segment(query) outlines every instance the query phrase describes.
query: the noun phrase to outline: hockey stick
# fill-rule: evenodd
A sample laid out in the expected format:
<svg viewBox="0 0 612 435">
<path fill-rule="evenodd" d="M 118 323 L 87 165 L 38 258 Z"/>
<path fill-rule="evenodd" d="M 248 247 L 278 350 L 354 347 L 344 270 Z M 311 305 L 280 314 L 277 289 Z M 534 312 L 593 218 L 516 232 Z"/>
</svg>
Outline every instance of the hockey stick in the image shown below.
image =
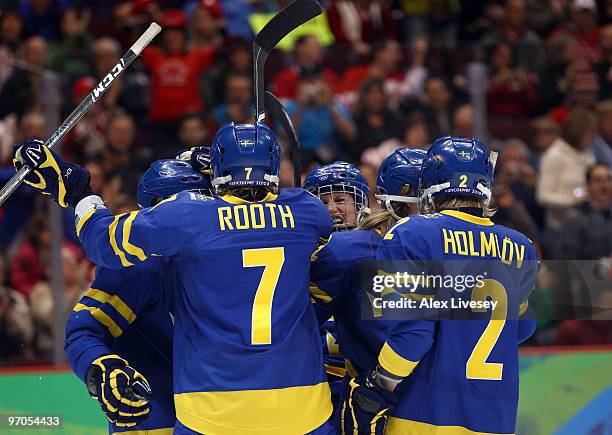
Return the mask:
<svg viewBox="0 0 612 435">
<path fill-rule="evenodd" d="M 285 108 L 279 99 L 270 91 L 265 91 L 266 102 L 266 107 L 276 121 L 278 121 L 286 132 L 289 140 L 291 158 L 294 168 L 294 187 L 301 187 L 301 172 L 300 147 L 298 137 L 291 119 Z"/>
<path fill-rule="evenodd" d="M 321 5 L 315 0 L 295 0 L 276 14 L 256 36 L 253 44 L 254 62 L 254 79 L 256 111 L 256 122 L 262 122 L 265 117 L 264 101 L 265 97 L 264 67 L 268 57 L 273 48 L 288 34 L 296 28 L 322 13 Z"/>
<path fill-rule="evenodd" d="M 153 22 L 149 27 L 123 56 L 118 63 L 101 81 L 93 90 L 73 111 L 47 140 L 44 145 L 51 149 L 58 143 L 100 98 L 118 76 L 130 65 L 161 30 L 161 28 L 157 23 Z M 2 205 L 24 180 L 31 171 L 30 167 L 24 166 L 5 184 L 0 191 L 0 205 Z"/>
</svg>

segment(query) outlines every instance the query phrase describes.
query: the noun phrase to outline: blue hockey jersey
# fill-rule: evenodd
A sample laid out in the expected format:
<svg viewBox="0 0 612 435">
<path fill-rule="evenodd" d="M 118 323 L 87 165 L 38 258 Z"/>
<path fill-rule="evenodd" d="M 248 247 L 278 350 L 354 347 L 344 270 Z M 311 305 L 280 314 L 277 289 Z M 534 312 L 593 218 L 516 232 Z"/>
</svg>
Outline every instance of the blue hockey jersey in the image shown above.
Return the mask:
<svg viewBox="0 0 612 435">
<path fill-rule="evenodd" d="M 316 197 L 301 189 L 283 189 L 278 197 L 270 194 L 261 202 L 251 203 L 232 196 L 210 197 L 194 192 L 182 192 L 149 209 L 113 217 L 107 210 L 91 210 L 80 219 L 78 228 L 87 256 L 98 264 L 112 268 L 128 267 L 153 256 L 173 257 L 182 290 L 176 297 L 174 356 L 174 390 L 177 419 L 190 429 L 210 435 L 245 433 L 279 435 L 307 433 L 322 425 L 331 415 L 330 391 L 326 381 L 320 337 L 308 290 L 310 258 L 321 237 L 328 237 L 331 230 L 331 219 L 322 203 Z"/>
<path fill-rule="evenodd" d="M 378 321 L 362 320 L 361 311 L 361 271 L 359 261 L 375 259 L 377 248 L 383 237 L 375 230 L 353 230 L 333 233 L 329 241 L 315 253 L 311 267 L 311 294 L 316 302 L 315 307 L 320 321 L 333 315 L 342 352 L 346 359 L 346 365 L 351 376 L 363 373 L 374 366 L 378 355 L 386 337 L 386 329 L 384 324 Z"/>
<path fill-rule="evenodd" d="M 482 287 L 467 289 L 460 297 L 474 301 L 497 301 L 496 309 L 481 312 L 485 320 L 418 320 L 389 322 L 389 335 L 379 356 L 379 364 L 392 374 L 407 378 L 398 386 L 400 401 L 392 412 L 386 434 L 453 435 L 484 434 L 514 434 L 518 403 L 518 344 L 533 332 L 533 321 L 516 319 L 526 306 L 526 300 L 534 287 L 539 266 L 536 253 L 530 241 L 520 233 L 494 224 L 491 220 L 454 210 L 447 210 L 440 213 L 403 219 L 385 235 L 376 258 L 384 260 L 435 260 L 436 274 L 456 274 L 456 264 L 468 264 L 485 277 Z"/>
<path fill-rule="evenodd" d="M 153 393 L 151 413 L 143 423 L 133 427 L 118 427 L 109 422 L 109 433 L 135 434 L 145 430 L 155 430 L 158 435 L 171 434 L 175 421 L 172 382 L 172 351 L 174 292 L 177 284 L 171 263 L 163 258 L 153 258 L 134 267 L 117 270 L 97 267 L 95 279 L 90 288 L 73 309 L 66 325 L 65 350 L 70 366 L 78 377 L 85 382 L 87 370 L 94 360 L 104 355 L 117 354 L 125 359 L 149 380 Z"/>
</svg>

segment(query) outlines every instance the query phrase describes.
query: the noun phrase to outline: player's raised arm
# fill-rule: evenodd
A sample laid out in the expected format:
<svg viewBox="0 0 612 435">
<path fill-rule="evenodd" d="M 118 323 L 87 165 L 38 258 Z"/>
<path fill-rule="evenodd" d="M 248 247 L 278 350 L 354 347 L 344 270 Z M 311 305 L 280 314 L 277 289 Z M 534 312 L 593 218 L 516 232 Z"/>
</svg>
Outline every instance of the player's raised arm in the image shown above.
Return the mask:
<svg viewBox="0 0 612 435">
<path fill-rule="evenodd" d="M 92 191 L 89 182 L 90 177 L 86 169 L 66 161 L 61 156 L 45 147 L 41 141 L 29 140 L 25 144 L 16 146 L 14 150 L 14 163 L 17 169 L 26 164 L 34 169 L 25 180 L 27 184 L 49 196 L 61 206 L 74 208 L 77 216 L 77 233 L 84 246 L 86 254 L 95 264 L 113 269 L 128 267 L 145 260 L 152 255 L 167 256 L 174 255 L 181 251 L 192 237 L 188 230 L 194 227 L 187 224 L 183 208 L 173 203 L 178 197 L 173 196 L 151 208 L 115 216 L 110 213 L 99 196 Z"/>
</svg>

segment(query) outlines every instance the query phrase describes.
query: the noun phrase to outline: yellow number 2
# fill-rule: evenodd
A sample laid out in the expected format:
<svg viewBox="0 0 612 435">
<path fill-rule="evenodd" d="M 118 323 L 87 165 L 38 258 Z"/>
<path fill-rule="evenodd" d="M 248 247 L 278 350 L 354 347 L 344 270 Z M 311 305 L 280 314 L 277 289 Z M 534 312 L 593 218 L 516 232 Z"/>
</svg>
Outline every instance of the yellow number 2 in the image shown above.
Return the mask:
<svg viewBox="0 0 612 435">
<path fill-rule="evenodd" d="M 270 248 L 250 249 L 242 251 L 243 261 L 243 267 L 265 267 L 262 276 L 255 294 L 252 311 L 251 328 L 251 341 L 252 345 L 264 345 L 271 344 L 272 302 L 278 281 L 285 259 L 283 247 Z"/>
<path fill-rule="evenodd" d="M 467 175 L 460 175 L 460 182 L 459 187 L 467 187 L 467 182 L 468 178 Z"/>
<path fill-rule="evenodd" d="M 481 287 L 475 286 L 472 292 L 472 301 L 485 301 L 489 298 L 494 301 L 498 302 L 492 313 L 491 318 L 484 331 L 473 350 L 466 364 L 466 377 L 469 379 L 492 380 L 501 380 L 503 372 L 503 363 L 496 363 L 486 362 L 489 356 L 500 336 L 505 325 L 507 313 L 507 296 L 506 291 L 502 284 L 495 280 L 491 279 L 486 279 Z M 486 312 L 486 309 L 472 309 L 477 312 Z"/>
</svg>

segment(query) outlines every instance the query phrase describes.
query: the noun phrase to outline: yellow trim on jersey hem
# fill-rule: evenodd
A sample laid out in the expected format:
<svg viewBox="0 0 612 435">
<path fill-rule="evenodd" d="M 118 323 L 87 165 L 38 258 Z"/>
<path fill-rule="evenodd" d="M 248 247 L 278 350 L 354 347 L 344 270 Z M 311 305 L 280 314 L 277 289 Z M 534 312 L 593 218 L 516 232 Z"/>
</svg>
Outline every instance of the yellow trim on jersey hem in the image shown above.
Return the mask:
<svg viewBox="0 0 612 435">
<path fill-rule="evenodd" d="M 174 430 L 173 426 L 172 428 L 161 428 L 157 429 L 139 430 L 129 431 L 117 432 L 113 432 L 112 435 L 172 435 Z"/>
<path fill-rule="evenodd" d="M 181 393 L 174 395 L 177 420 L 190 429 L 208 435 L 234 435 L 238 433 L 245 435 L 302 435 L 312 431 L 324 424 L 332 414 L 331 394 L 327 381 L 314 385 L 300 386 L 277 389 Z"/>
<path fill-rule="evenodd" d="M 394 417 L 389 417 L 385 432 L 385 435 L 515 435 L 513 434 L 505 434 L 473 431 L 461 426 L 440 426 L 409 420 L 402 419 Z"/>
<path fill-rule="evenodd" d="M 475 224 L 485 226 L 492 226 L 495 224 L 488 218 L 475 216 L 473 215 L 456 210 L 444 210 L 439 213 L 446 215 L 465 221 Z"/>
<path fill-rule="evenodd" d="M 127 322 L 131 324 L 135 321 L 137 317 L 130 307 L 117 295 L 112 295 L 101 290 L 91 288 L 83 295 L 98 301 L 102 303 L 107 303 L 111 305 Z"/>
<path fill-rule="evenodd" d="M 219 197 L 226 202 L 232 204 L 247 204 L 263 202 L 272 201 L 277 199 L 278 195 L 268 192 L 266 196 L 260 201 L 248 201 L 244 199 L 231 195 L 227 194 Z"/>
<path fill-rule="evenodd" d="M 122 335 L 123 331 L 115 321 L 109 316 L 101 310 L 97 308 L 90 307 L 80 303 L 77 303 L 73 309 L 76 312 L 85 310 L 90 312 L 91 314 L 98 322 L 107 327 L 112 336 L 115 337 Z"/>
<path fill-rule="evenodd" d="M 81 218 L 77 224 L 76 229 L 77 237 L 80 237 L 80 232 L 83 226 L 86 222 L 86 221 L 90 219 L 97 210 L 98 209 L 91 209 Z"/>
<path fill-rule="evenodd" d="M 398 354 L 385 342 L 382 348 L 378 358 L 379 363 L 384 369 L 393 374 L 400 377 L 405 377 L 409 375 L 417 365 L 419 361 L 411 361 L 404 358 Z"/>
</svg>

